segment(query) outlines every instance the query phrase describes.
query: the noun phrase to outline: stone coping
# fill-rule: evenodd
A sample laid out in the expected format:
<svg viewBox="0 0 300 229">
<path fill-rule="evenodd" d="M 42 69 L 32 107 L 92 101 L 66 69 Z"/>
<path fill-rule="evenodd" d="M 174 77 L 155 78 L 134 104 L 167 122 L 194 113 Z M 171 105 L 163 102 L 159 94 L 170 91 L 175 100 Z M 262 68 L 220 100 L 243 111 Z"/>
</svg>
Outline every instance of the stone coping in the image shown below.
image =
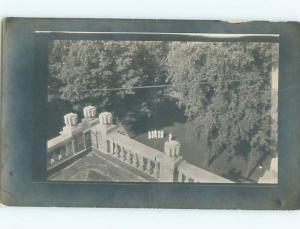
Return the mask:
<svg viewBox="0 0 300 229">
<path fill-rule="evenodd" d="M 234 182 L 230 180 L 218 175 L 198 167 L 191 164 L 185 161 L 182 161 L 178 166 L 178 171 L 182 173 L 189 178 L 191 178 L 195 180 L 195 182 L 208 183 L 234 183 Z"/>
<path fill-rule="evenodd" d="M 107 138 L 113 142 L 120 145 L 125 147 L 130 150 L 139 154 L 140 155 L 144 156 L 144 157 L 149 159 L 155 161 L 159 160 L 160 157 L 164 156 L 164 153 L 157 150 L 151 147 L 137 141 L 127 136 L 121 134 L 119 133 L 113 132 L 109 134 Z"/>
</svg>

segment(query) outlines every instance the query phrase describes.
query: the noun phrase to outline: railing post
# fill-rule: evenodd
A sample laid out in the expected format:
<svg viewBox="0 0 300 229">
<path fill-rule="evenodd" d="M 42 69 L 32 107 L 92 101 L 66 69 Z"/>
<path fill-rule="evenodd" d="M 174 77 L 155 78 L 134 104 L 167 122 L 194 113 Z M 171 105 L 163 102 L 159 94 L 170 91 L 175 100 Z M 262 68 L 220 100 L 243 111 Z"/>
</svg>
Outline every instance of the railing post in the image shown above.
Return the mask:
<svg viewBox="0 0 300 229">
<path fill-rule="evenodd" d="M 151 160 L 147 159 L 146 170 L 149 174 L 152 174 L 152 171 Z"/>
<path fill-rule="evenodd" d="M 168 141 L 165 142 L 164 149 L 164 155 L 161 159 L 160 162 L 159 181 L 168 182 L 174 182 L 175 176 L 174 178 L 175 171 L 177 168 L 178 162 L 182 160 L 182 159 L 180 151 L 180 144 L 179 142 L 174 140 L 170 137 Z"/>
<path fill-rule="evenodd" d="M 99 137 L 98 135 L 99 148 L 102 152 L 107 153 L 108 153 L 107 135 L 107 132 L 109 127 L 112 123 L 112 114 L 108 112 L 103 112 L 99 114 L 99 123 L 100 121 L 99 128 Z M 111 147 L 111 153 L 113 149 Z"/>
<path fill-rule="evenodd" d="M 138 164 L 137 156 L 134 152 L 133 155 L 132 162 L 134 167 L 138 168 L 139 167 Z"/>
<path fill-rule="evenodd" d="M 73 131 L 77 125 L 78 121 L 78 115 L 74 113 L 69 113 L 65 115 L 64 114 L 64 119 L 65 127 L 63 127 L 63 129 L 62 133 L 64 134 L 71 135 L 72 137 Z"/>
<path fill-rule="evenodd" d="M 159 163 L 157 162 L 155 162 L 153 170 L 153 173 L 156 178 L 159 178 Z"/>
</svg>

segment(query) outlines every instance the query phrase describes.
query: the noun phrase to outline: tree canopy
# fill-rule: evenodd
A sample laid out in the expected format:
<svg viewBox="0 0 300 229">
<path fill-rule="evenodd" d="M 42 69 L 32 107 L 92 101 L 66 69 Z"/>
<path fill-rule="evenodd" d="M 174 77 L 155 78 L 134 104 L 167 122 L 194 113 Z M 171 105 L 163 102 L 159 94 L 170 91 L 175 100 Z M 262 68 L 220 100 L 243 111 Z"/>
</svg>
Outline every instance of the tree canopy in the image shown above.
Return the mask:
<svg viewBox="0 0 300 229">
<path fill-rule="evenodd" d="M 271 84 L 270 84 L 272 65 L 272 44 L 268 43 L 233 43 L 219 42 L 214 43 L 208 42 L 204 43 L 192 42 L 186 43 L 176 42 L 171 44 L 170 50 L 167 59 L 167 63 L 169 75 L 168 78 L 173 84 L 173 89 L 179 93 L 179 99 L 178 104 L 184 107 L 185 113 L 189 117 L 190 127 L 188 133 L 188 137 L 195 136 L 200 136 L 200 143 L 206 145 L 207 155 L 207 159 L 206 164 L 217 155 L 225 151 L 233 155 L 242 152 L 251 160 L 256 161 L 259 157 L 256 152 L 268 152 L 270 147 L 271 101 Z"/>
<path fill-rule="evenodd" d="M 166 78 L 166 71 L 164 63 L 167 52 L 167 44 L 159 41 L 153 42 L 125 41 L 120 42 L 116 41 L 68 41 L 58 40 L 53 42 L 50 48 L 49 69 L 50 73 L 49 82 L 49 94 L 71 102 L 74 106 L 74 110 L 80 110 L 84 106 L 92 102 L 97 106 L 101 108 L 114 107 L 116 110 L 120 104 L 124 104 L 128 100 L 132 101 L 128 105 L 142 113 L 151 113 L 151 107 L 160 97 L 162 90 L 151 91 L 147 90 L 132 90 L 132 87 L 147 85 L 154 85 L 164 83 Z M 114 88 L 122 90 L 109 90 Z"/>
</svg>

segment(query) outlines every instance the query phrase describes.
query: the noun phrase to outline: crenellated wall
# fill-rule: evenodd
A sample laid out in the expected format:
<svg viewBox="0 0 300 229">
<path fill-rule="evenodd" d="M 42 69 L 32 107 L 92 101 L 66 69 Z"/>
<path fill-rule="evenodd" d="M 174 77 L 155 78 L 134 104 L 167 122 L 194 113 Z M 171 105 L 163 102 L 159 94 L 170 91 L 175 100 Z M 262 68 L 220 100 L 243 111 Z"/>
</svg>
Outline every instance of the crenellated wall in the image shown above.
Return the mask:
<svg viewBox="0 0 300 229">
<path fill-rule="evenodd" d="M 83 156 L 92 151 L 99 154 L 109 155 L 112 160 L 116 160 L 132 169 L 131 171 L 141 174 L 149 178 L 149 181 L 172 182 L 212 182 L 231 183 L 231 181 L 212 173 L 197 167 L 186 162 L 182 157 L 180 143 L 177 141 L 170 139 L 165 142 L 164 148 L 164 152 L 157 150 L 131 138 L 119 130 L 118 126 L 114 125 L 111 112 L 104 112 L 100 113 L 98 119 L 96 116 L 96 108 L 92 106 L 84 107 L 84 119 L 78 124 L 78 116 L 72 112 L 64 116 L 65 125 L 59 136 L 48 141 L 47 166 L 49 174 L 58 171 Z"/>
</svg>

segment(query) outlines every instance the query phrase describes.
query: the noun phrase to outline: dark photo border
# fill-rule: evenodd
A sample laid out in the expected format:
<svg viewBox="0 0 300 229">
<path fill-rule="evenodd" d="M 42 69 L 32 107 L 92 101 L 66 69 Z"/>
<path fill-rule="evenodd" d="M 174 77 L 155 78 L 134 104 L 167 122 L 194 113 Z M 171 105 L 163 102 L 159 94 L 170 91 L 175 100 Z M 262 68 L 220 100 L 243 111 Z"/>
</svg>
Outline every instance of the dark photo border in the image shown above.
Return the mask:
<svg viewBox="0 0 300 229">
<path fill-rule="evenodd" d="M 1 159 L 2 163 L 1 184 L 1 199 L 4 204 L 13 205 L 38 206 L 135 207 L 160 208 L 192 208 L 237 209 L 294 209 L 299 208 L 300 161 L 299 150 L 299 125 L 296 118 L 300 117 L 299 95 L 300 83 L 299 79 L 300 67 L 300 26 L 296 23 L 251 22 L 234 24 L 218 21 L 134 20 L 110 19 L 42 19 L 8 18 L 3 22 L 2 87 L 2 142 Z M 280 42 L 278 115 L 279 155 L 279 177 L 277 185 L 257 184 L 214 184 L 162 183 L 100 182 L 70 182 L 46 181 L 46 120 L 48 61 L 48 42 L 55 39 L 92 40 L 165 40 L 196 41 L 233 41 Z M 184 33 L 258 34 L 253 36 L 222 38 L 214 38 L 202 36 L 191 36 Z M 269 36 L 268 34 L 277 34 L 280 36 Z M 60 31 L 71 31 L 74 33 L 66 33 Z"/>
</svg>

